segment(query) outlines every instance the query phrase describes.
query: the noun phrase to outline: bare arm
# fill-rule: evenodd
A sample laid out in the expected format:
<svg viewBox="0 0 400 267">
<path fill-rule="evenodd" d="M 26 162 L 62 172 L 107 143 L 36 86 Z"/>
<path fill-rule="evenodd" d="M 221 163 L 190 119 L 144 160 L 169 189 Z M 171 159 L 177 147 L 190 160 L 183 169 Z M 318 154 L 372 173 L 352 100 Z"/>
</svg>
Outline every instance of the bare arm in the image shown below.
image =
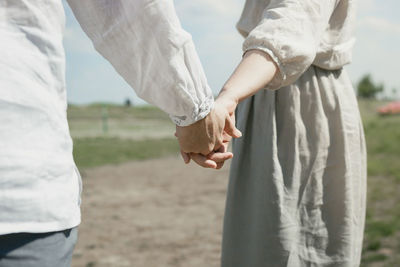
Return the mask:
<svg viewBox="0 0 400 267">
<path fill-rule="evenodd" d="M 258 91 L 266 86 L 275 76 L 278 70 L 277 66 L 268 54 L 259 50 L 249 50 L 245 55 L 231 76 L 223 87 L 216 101 L 216 105 L 223 105 L 227 107 L 230 112 L 234 111 L 238 103 L 248 97 L 253 95 Z"/>
<path fill-rule="evenodd" d="M 219 107 L 222 110 L 227 110 L 233 121 L 234 119 L 234 112 L 238 103 L 265 87 L 274 77 L 278 70 L 277 66 L 268 54 L 259 50 L 249 50 L 244 56 L 242 60 L 224 86 L 215 102 L 215 107 Z M 195 153 L 182 153 L 185 162 L 188 163 L 192 159 L 199 165 L 205 167 L 218 169 L 222 167 L 224 162 L 228 159 L 232 158 L 233 155 L 225 151 L 230 140 L 229 136 L 225 135 L 224 142 L 223 150 L 218 151 L 205 156 Z"/>
<path fill-rule="evenodd" d="M 227 110 L 232 117 L 237 104 L 246 98 L 253 95 L 262 88 L 269 90 L 275 90 L 295 82 L 314 61 L 323 33 L 327 26 L 332 13 L 338 0 L 323 0 L 319 1 L 311 0 L 297 1 L 287 0 L 271 1 L 271 2 L 263 13 L 264 17 L 257 26 L 248 35 L 243 45 L 245 55 L 239 65 L 223 87 L 214 105 L 219 106 L 223 110 Z M 207 155 L 212 160 L 212 155 Z"/>
</svg>

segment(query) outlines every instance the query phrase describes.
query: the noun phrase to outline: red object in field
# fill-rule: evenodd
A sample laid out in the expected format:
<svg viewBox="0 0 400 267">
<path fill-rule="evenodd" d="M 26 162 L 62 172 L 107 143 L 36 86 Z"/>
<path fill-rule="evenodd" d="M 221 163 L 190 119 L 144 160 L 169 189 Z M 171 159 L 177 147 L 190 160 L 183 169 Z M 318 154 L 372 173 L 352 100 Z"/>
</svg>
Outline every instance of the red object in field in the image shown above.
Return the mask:
<svg viewBox="0 0 400 267">
<path fill-rule="evenodd" d="M 396 101 L 398 102 L 392 102 L 382 107 L 378 108 L 378 113 L 381 115 L 387 115 L 396 114 L 400 114 L 400 101 Z"/>
</svg>

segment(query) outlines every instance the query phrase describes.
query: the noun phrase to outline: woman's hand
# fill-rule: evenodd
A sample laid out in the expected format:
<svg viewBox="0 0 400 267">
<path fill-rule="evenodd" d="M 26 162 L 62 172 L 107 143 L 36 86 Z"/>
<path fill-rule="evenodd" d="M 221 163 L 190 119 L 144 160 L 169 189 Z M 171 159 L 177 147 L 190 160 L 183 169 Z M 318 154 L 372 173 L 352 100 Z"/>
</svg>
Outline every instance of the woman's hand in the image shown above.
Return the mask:
<svg viewBox="0 0 400 267">
<path fill-rule="evenodd" d="M 224 133 L 223 142 L 222 146 L 216 151 L 212 152 L 206 156 L 198 153 L 186 153 L 181 150 L 181 154 L 184 161 L 187 164 L 192 160 L 197 164 L 202 167 L 207 168 L 218 169 L 222 168 L 225 162 L 233 157 L 232 153 L 228 151 L 229 142 L 231 141 L 232 137 L 226 133 Z"/>
<path fill-rule="evenodd" d="M 220 146 L 206 155 L 199 153 L 185 153 L 181 148 L 181 154 L 184 161 L 187 164 L 192 160 L 200 166 L 207 168 L 220 169 L 224 165 L 225 161 L 231 159 L 233 156 L 232 152 L 227 152 L 229 143 L 232 139 L 232 135 L 235 137 L 240 137 L 232 133 L 232 129 L 236 129 L 234 125 L 235 125 L 235 110 L 238 102 L 229 95 L 227 94 L 223 96 L 221 94 L 216 100 L 214 105 L 216 112 L 227 112 L 228 114 L 230 123 L 225 126 L 222 136 L 222 142 Z"/>
<path fill-rule="evenodd" d="M 236 138 L 242 137 L 240 131 L 235 127 L 235 123 L 232 119 L 233 112 L 236 105 L 232 106 L 232 103 L 225 101 L 223 104 L 216 101 L 209 114 L 203 119 L 191 125 L 183 127 L 177 126 L 175 135 L 178 139 L 179 144 L 182 151 L 188 153 L 198 153 L 205 156 L 214 151 L 218 151 L 223 144 L 223 134 L 224 132 Z"/>
<path fill-rule="evenodd" d="M 182 150 L 181 153 L 185 163 L 189 163 L 191 159 L 201 166 L 208 168 L 212 168 L 217 169 L 222 167 L 225 161 L 233 157 L 232 153 L 226 151 L 231 138 L 225 138 L 227 133 L 232 135 L 232 129 L 236 129 L 233 124 L 235 120 L 234 112 L 239 102 L 250 96 L 254 95 L 258 91 L 266 86 L 274 77 L 278 71 L 277 65 L 275 63 L 268 54 L 262 51 L 254 49 L 246 52 L 242 60 L 224 86 L 215 102 L 215 111 L 217 114 L 222 112 L 223 113 L 230 118 L 229 129 L 225 125 L 223 143 L 219 142 L 219 146 L 215 146 L 213 151 L 209 150 L 210 153 L 205 154 L 193 153 L 186 153 Z"/>
</svg>

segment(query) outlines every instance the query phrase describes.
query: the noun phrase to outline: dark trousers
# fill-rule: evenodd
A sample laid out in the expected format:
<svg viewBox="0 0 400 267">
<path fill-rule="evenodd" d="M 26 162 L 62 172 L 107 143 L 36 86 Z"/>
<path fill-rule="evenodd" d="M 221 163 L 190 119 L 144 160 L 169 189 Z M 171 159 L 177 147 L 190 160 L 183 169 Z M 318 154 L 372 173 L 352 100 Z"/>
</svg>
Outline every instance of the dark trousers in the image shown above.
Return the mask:
<svg viewBox="0 0 400 267">
<path fill-rule="evenodd" d="M 78 227 L 62 231 L 46 233 L 20 233 L 4 235 L 0 235 L 0 267 L 70 267 L 73 250 L 77 241 L 78 231 Z"/>
</svg>

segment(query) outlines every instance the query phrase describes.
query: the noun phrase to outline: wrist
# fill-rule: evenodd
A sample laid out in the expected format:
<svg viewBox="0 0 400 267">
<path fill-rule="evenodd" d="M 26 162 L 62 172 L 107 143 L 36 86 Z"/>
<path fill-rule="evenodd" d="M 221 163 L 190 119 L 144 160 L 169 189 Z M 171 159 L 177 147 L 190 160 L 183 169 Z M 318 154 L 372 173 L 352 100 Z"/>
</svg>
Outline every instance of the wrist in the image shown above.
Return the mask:
<svg viewBox="0 0 400 267">
<path fill-rule="evenodd" d="M 236 96 L 235 94 L 231 93 L 231 91 L 225 88 L 223 88 L 215 101 L 216 104 L 219 105 L 226 107 L 228 111 L 230 114 L 234 112 L 239 102 L 239 100 Z"/>
</svg>

